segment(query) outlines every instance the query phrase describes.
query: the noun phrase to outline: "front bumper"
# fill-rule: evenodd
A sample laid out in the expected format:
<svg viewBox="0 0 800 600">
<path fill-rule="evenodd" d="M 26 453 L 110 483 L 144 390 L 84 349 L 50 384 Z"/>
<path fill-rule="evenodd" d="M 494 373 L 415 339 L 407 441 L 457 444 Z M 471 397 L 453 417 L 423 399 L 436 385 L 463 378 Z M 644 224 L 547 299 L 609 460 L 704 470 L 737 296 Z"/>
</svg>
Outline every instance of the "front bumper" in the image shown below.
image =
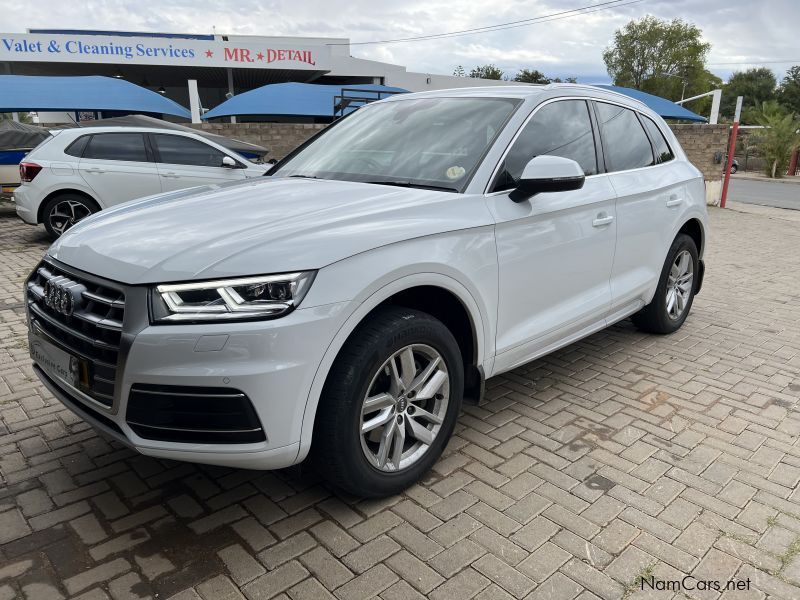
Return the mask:
<svg viewBox="0 0 800 600">
<path fill-rule="evenodd" d="M 304 414 L 312 383 L 325 351 L 339 328 L 347 306 L 346 302 L 297 310 L 284 317 L 272 320 L 241 323 L 178 325 L 149 325 L 145 289 L 141 287 L 125 288 L 126 305 L 113 398 L 104 405 L 46 369 L 45 365 L 35 363 L 34 370 L 51 392 L 69 408 L 97 429 L 143 454 L 155 457 L 242 468 L 269 469 L 286 467 L 297 462 Z M 137 434 L 129 410 L 132 386 L 150 386 L 226 389 L 242 392 L 251 402 L 266 439 L 251 443 L 205 443 L 201 440 L 182 442 L 147 439 Z M 29 315 L 33 322 L 42 317 L 33 310 Z"/>
</svg>

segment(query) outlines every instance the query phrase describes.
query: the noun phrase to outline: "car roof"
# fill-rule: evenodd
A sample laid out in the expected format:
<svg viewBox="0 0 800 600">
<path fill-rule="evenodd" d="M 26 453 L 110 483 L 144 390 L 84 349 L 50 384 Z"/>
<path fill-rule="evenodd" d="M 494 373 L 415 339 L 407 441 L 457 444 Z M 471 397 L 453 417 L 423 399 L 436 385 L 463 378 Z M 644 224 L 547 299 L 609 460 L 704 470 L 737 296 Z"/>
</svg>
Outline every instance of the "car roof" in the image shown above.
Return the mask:
<svg viewBox="0 0 800 600">
<path fill-rule="evenodd" d="M 380 102 L 399 101 L 418 98 L 455 97 L 488 98 L 514 98 L 526 100 L 539 97 L 548 99 L 561 96 L 583 96 L 610 100 L 640 110 L 649 111 L 648 107 L 642 102 L 624 94 L 588 84 L 556 83 L 542 85 L 537 84 L 484 86 L 453 88 L 394 95 Z"/>
<path fill-rule="evenodd" d="M 202 136 L 195 132 L 151 127 L 110 126 L 101 126 L 85 125 L 83 124 L 79 127 L 57 130 L 64 133 L 83 134 L 106 133 L 162 133 L 174 135 L 189 136 L 197 136 L 202 138 Z"/>
</svg>

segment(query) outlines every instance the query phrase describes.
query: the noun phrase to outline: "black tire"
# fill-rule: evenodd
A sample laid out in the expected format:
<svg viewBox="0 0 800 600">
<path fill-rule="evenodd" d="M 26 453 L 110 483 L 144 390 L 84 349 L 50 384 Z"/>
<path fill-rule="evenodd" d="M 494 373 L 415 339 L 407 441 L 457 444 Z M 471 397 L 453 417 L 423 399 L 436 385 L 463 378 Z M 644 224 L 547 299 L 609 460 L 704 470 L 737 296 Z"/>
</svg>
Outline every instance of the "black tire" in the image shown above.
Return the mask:
<svg viewBox="0 0 800 600">
<path fill-rule="evenodd" d="M 678 234 L 672 244 L 668 252 L 653 299 L 650 303 L 632 316 L 632 321 L 637 328 L 648 333 L 667 334 L 677 331 L 685 321 L 691 309 L 697 285 L 699 269 L 699 259 L 697 247 L 693 239 L 685 234 Z M 667 289 L 670 284 L 670 272 L 678 256 L 685 251 L 691 256 L 692 272 L 693 276 L 688 298 L 682 311 L 677 318 L 671 317 L 668 311 L 667 294 Z"/>
<path fill-rule="evenodd" d="M 464 384 L 463 364 L 458 344 L 450 331 L 440 321 L 425 313 L 400 307 L 389 307 L 375 312 L 356 329 L 338 355 L 327 378 L 316 416 L 312 452 L 314 463 L 321 473 L 332 485 L 358 497 L 383 497 L 396 494 L 418 481 L 435 463 L 452 434 L 461 406 Z M 362 404 L 375 377 L 380 377 L 385 364 L 393 355 L 411 344 L 424 345 L 435 350 L 444 362 L 449 378 L 449 398 L 438 434 L 414 463 L 397 471 L 387 473 L 370 463 L 362 447 Z M 402 425 L 404 431 L 412 430 L 411 423 Z"/>
<path fill-rule="evenodd" d="M 82 219 L 98 211 L 100 207 L 92 200 L 79 194 L 66 192 L 53 197 L 42 207 L 42 221 L 49 236 L 54 240 Z M 67 208 L 71 208 L 72 217 L 66 216 L 70 214 Z"/>
<path fill-rule="evenodd" d="M 734 163 L 731 167 L 731 171 L 730 169 L 731 174 L 733 174 L 737 173 L 738 169 L 738 165 L 737 167 Z"/>
</svg>

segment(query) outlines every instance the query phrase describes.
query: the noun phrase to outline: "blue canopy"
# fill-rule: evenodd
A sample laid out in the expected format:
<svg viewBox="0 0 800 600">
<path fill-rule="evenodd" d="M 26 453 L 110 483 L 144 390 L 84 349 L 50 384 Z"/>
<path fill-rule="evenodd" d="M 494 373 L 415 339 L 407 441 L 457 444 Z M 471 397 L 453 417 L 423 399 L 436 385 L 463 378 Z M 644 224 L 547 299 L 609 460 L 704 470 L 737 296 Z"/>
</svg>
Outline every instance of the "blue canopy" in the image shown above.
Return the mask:
<svg viewBox="0 0 800 600">
<path fill-rule="evenodd" d="M 689 110 L 664 98 L 647 93 L 634 89 L 604 84 L 598 84 L 595 86 L 626 95 L 642 102 L 655 112 L 665 119 L 677 119 L 698 122 L 707 122 L 708 119 Z"/>
<path fill-rule="evenodd" d="M 372 84 L 342 85 L 331 85 L 311 84 L 291 82 L 292 83 L 270 84 L 232 97 L 203 115 L 204 119 L 236 115 L 280 115 L 334 117 L 334 97 L 342 94 L 342 89 L 350 90 L 356 89 L 364 92 L 363 96 L 369 96 L 373 99 L 383 98 L 384 93 L 402 93 L 408 91 L 401 88 Z"/>
<path fill-rule="evenodd" d="M 111 111 L 164 114 L 168 114 L 189 119 L 191 116 L 189 111 L 175 102 L 159 94 L 121 79 L 99 76 L 38 76 L 0 75 L 0 112 L 43 111 Z"/>
</svg>

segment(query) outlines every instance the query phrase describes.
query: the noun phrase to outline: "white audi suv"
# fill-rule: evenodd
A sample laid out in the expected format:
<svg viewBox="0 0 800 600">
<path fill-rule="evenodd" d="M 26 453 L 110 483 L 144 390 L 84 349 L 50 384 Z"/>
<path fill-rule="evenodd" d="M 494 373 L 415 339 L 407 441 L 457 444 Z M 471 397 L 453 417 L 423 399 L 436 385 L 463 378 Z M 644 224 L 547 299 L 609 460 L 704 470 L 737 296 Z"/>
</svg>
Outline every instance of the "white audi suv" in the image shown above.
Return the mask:
<svg viewBox="0 0 800 600">
<path fill-rule="evenodd" d="M 419 479 L 436 461 L 452 433 L 463 401 L 479 402 L 485 381 L 628 317 L 644 331 L 667 335 L 683 325 L 702 282 L 707 220 L 703 179 L 662 119 L 637 100 L 589 86 L 552 84 L 547 86 L 474 88 L 402 95 L 370 104 L 331 125 L 276 165 L 268 177 L 165 194 L 128 203 L 87 218 L 61 236 L 25 282 L 32 354 L 36 373 L 57 398 L 102 432 L 148 456 L 255 469 L 282 468 L 312 456 L 331 483 L 361 497 L 393 494 Z"/>
<path fill-rule="evenodd" d="M 19 165 L 21 185 L 15 189 L 13 197 L 18 216 L 29 225 L 43 224 L 49 235 L 54 239 L 85 217 L 98 211 L 123 202 L 164 192 L 208 184 L 242 180 L 263 175 L 269 167 L 254 163 L 202 135 L 189 132 L 149 128 L 106 126 L 52 131 L 53 135 L 30 152 Z"/>
</svg>

